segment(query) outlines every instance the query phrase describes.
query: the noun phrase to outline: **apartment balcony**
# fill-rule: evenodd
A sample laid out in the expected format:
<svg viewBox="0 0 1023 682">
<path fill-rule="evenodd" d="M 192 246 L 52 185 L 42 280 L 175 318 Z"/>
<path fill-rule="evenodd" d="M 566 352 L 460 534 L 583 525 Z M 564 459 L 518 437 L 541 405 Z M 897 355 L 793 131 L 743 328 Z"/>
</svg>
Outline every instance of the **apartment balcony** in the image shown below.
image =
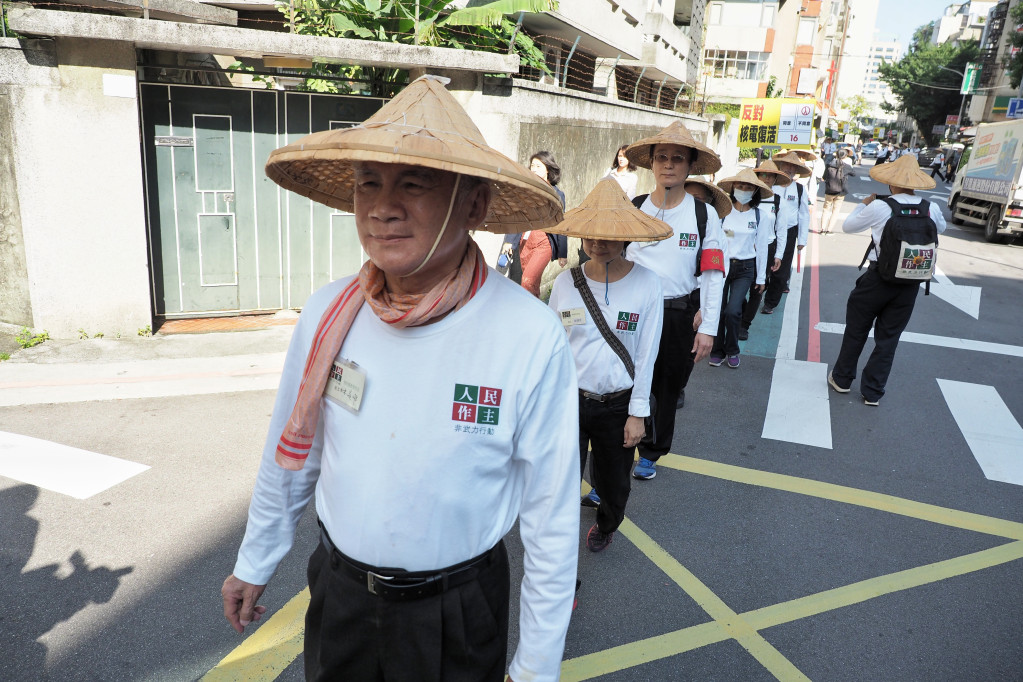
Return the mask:
<svg viewBox="0 0 1023 682">
<path fill-rule="evenodd" d="M 559 43 L 573 45 L 579 39 L 577 49 L 596 57 L 635 59 L 641 58 L 643 46 L 643 30 L 641 24 L 645 15 L 644 3 L 640 0 L 560 0 L 557 11 L 532 14 L 526 14 L 523 18 L 523 25 L 532 34 L 539 36 L 544 44 Z"/>
<path fill-rule="evenodd" d="M 707 26 L 704 49 L 768 52 L 773 52 L 773 47 L 775 36 L 775 29 L 768 27 L 741 27 L 722 25 Z"/>
<path fill-rule="evenodd" d="M 695 81 L 697 74 L 697 64 L 690 57 L 692 45 L 689 37 L 667 17 L 661 14 L 646 13 L 642 28 L 645 36 L 639 60 L 624 60 L 621 65 L 643 70 L 643 77 L 656 81 L 676 81 L 684 83 Z"/>
<path fill-rule="evenodd" d="M 708 78 L 706 84 L 706 91 L 708 99 L 736 102 L 745 98 L 756 98 L 762 96 L 762 82 L 754 79 L 724 78 Z"/>
</svg>

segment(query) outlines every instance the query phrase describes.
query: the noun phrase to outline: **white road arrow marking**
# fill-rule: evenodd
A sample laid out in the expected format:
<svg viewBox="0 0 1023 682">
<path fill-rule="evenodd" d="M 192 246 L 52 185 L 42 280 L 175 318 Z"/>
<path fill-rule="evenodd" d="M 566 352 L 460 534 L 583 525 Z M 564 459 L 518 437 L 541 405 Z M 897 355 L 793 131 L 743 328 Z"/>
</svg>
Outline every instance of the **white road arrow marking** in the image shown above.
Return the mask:
<svg viewBox="0 0 1023 682">
<path fill-rule="evenodd" d="M 941 379 L 936 379 L 956 422 L 987 479 L 1023 486 L 1023 428 L 1014 418 L 994 387 Z"/>
<path fill-rule="evenodd" d="M 981 287 L 974 286 L 958 285 L 952 282 L 939 268 L 935 268 L 933 280 L 930 287 L 931 293 L 976 319 L 979 319 L 979 313 L 981 294 Z"/>
<path fill-rule="evenodd" d="M 904 332 L 900 338 L 900 342 L 907 342 L 942 347 L 951 349 L 991 353 L 1023 358 L 1023 346 L 1019 346 L 951 337 L 911 332 Z M 837 323 L 821 322 L 816 325 L 816 329 L 824 333 L 844 334 L 845 323 Z M 868 335 L 873 337 L 873 329 Z"/>
</svg>

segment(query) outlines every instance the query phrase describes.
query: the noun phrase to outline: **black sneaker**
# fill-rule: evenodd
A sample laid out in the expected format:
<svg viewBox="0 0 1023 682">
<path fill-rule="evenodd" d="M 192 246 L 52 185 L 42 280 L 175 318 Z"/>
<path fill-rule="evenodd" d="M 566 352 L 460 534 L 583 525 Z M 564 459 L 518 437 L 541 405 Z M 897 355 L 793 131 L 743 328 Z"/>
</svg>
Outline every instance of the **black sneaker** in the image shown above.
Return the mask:
<svg viewBox="0 0 1023 682">
<path fill-rule="evenodd" d="M 759 313 L 767 315 L 773 314 L 775 308 L 771 306 L 764 305 L 761 309 Z"/>
<path fill-rule="evenodd" d="M 738 333 L 738 339 L 743 341 L 748 340 L 749 336 L 749 332 L 748 328 L 741 327 Z"/>
<path fill-rule="evenodd" d="M 599 552 L 604 550 L 611 544 L 614 535 L 614 531 L 607 533 L 600 531 L 597 524 L 593 524 L 587 535 L 586 544 L 587 548 L 592 552 Z"/>
</svg>

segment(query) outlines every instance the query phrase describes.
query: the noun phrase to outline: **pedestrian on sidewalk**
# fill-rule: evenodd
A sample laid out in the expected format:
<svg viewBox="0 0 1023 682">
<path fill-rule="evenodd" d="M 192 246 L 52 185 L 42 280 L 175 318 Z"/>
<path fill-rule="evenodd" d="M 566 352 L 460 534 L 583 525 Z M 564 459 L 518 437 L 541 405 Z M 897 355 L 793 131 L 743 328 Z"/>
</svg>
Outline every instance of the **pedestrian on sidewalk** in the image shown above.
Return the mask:
<svg viewBox="0 0 1023 682">
<path fill-rule="evenodd" d="M 606 178 L 550 232 L 580 238 L 589 261 L 559 275 L 554 282 L 549 305 L 558 315 L 566 329 L 578 376 L 579 440 L 580 471 L 584 470 L 588 450 L 592 450 L 592 487 L 600 492 L 595 522 L 586 535 L 586 548 L 597 553 L 608 547 L 623 519 L 631 488 L 630 477 L 636 448 L 645 431 L 644 420 L 650 416 L 650 387 L 661 334 L 663 307 L 660 279 L 655 273 L 624 258 L 626 243 L 661 241 L 673 235 L 672 227 L 636 209 L 613 178 Z"/>
<path fill-rule="evenodd" d="M 292 543 L 297 522 L 314 494 L 322 534 L 308 565 L 310 600 L 305 622 L 305 675 L 314 680 L 503 680 L 505 675 L 510 587 L 508 560 L 503 538 L 518 518 L 525 550 L 518 646 L 508 671 L 513 679 L 557 680 L 575 591 L 579 523 L 576 377 L 568 341 L 554 316 L 519 287 L 490 271 L 469 232 L 485 224 L 493 232 L 548 228 L 562 219 L 560 202 L 550 185 L 487 145 L 473 122 L 435 76 L 418 78 L 360 126 L 315 133 L 271 153 L 266 174 L 283 187 L 355 216 L 356 230 L 369 259 L 358 274 L 324 286 L 305 303 L 287 355 L 237 562 L 222 588 L 225 616 L 239 633 L 266 611 L 255 603 Z M 532 363 L 513 362 L 527 348 Z"/>
<path fill-rule="evenodd" d="M 838 393 L 848 393 L 856 377 L 858 360 L 872 328 L 875 346 L 862 372 L 860 390 L 865 405 L 877 406 L 884 393 L 899 340 L 912 314 L 920 283 L 928 279 L 933 268 L 938 234 L 944 232 L 946 225 L 940 206 L 915 196 L 914 190 L 934 189 L 936 182 L 920 169 L 915 158 L 907 154 L 893 163 L 870 169 L 871 178 L 890 187 L 891 197 L 867 196 L 842 224 L 844 232 L 855 233 L 870 229 L 871 244 L 864 258 L 870 263 L 866 272 L 859 276 L 847 302 L 846 323 L 841 348 L 827 382 Z M 905 247 L 908 238 L 922 233 L 929 233 L 926 241 L 933 239 L 933 244 L 916 247 Z M 906 258 L 904 252 L 913 249 L 913 258 Z M 907 243 L 923 244 L 922 240 Z M 887 231 L 893 231 L 886 241 Z"/>
<path fill-rule="evenodd" d="M 822 213 L 820 234 L 825 235 L 831 233 L 837 221 L 840 207 L 848 191 L 848 178 L 852 173 L 846 150 L 839 150 L 835 158 L 828 166 L 824 174 L 825 192 L 825 198 Z"/>
<path fill-rule="evenodd" d="M 781 241 L 781 231 L 785 231 L 784 243 L 779 243 L 776 253 L 782 253 L 780 268 L 773 274 L 767 289 L 761 314 L 771 314 L 780 303 L 782 295 L 787 292 L 794 254 L 803 249 L 807 241 L 810 221 L 809 206 L 811 200 L 802 184 L 793 182 L 785 188 L 775 187 L 774 191 L 779 192 L 782 197 L 776 228 Z M 783 155 L 776 156 L 772 159 L 777 167 L 791 180 L 797 177 L 808 177 L 811 172 L 793 151 Z"/>
<path fill-rule="evenodd" d="M 749 290 L 748 298 L 743 305 L 742 319 L 738 337 L 740 341 L 747 340 L 749 336 L 749 330 L 756 315 L 759 310 L 764 293 L 781 264 L 778 248 L 784 253 L 786 245 L 787 231 L 778 229 L 778 216 L 780 211 L 782 198 L 779 192 L 792 183 L 788 175 L 781 171 L 773 161 L 768 160 L 755 169 L 755 174 L 760 181 L 772 188 L 772 197 L 767 201 L 761 202 L 763 228 L 767 234 L 768 243 L 767 250 L 768 270 L 766 274 L 764 290 L 753 287 Z"/>
</svg>

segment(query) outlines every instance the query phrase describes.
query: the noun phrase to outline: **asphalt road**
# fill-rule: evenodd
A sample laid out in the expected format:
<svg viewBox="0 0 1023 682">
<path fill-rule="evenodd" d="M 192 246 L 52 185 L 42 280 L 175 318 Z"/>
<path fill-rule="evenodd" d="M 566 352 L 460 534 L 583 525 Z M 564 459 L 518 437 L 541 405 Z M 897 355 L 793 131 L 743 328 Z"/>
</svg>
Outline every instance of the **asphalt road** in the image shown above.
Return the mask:
<svg viewBox="0 0 1023 682">
<path fill-rule="evenodd" d="M 1019 294 L 1023 279 L 1023 246 L 987 244 L 978 230 L 951 226 L 941 241 L 939 268 L 957 286 L 981 287 L 978 319 L 934 295 L 920 296 L 908 330 L 919 340 L 900 344 L 887 394 L 878 408 L 863 405 L 856 392 L 828 395 L 831 448 L 762 437 L 774 384 L 783 313 L 758 317 L 738 370 L 701 365 L 693 374 L 672 451 L 652 481 L 635 481 L 625 524 L 606 553 L 591 555 L 581 542 L 594 514 L 584 509 L 580 532 L 580 602 L 568 634 L 563 678 L 614 680 L 1023 680 L 1023 486 L 987 479 L 950 407 L 938 380 L 994 387 L 1018 429 L 1023 420 L 1023 362 Z M 273 619 L 255 632 L 283 632 L 260 669 L 217 665 L 240 644 L 246 656 L 259 647 L 227 627 L 218 590 L 233 564 L 273 400 L 273 390 L 0 406 L 0 429 L 144 464 L 152 468 L 85 500 L 0 477 L 0 680 L 129 680 L 302 679 L 302 666 L 288 624 Z M 844 308 L 867 237 L 840 234 L 812 239 L 804 253 L 795 360 L 833 363 L 842 335 L 821 329 L 844 322 Z M 314 515 L 306 514 L 294 546 L 263 598 L 274 614 L 305 588 L 304 561 L 316 543 Z M 845 211 L 851 210 L 855 196 L 884 191 L 875 183 L 855 177 Z M 515 582 L 520 574 L 521 548 L 514 535 L 509 538 Z M 0 363 L 0 394 L 19 389 L 3 385 L 15 365 Z M 941 186 L 924 197 L 943 203 Z M 976 350 L 962 340 L 994 344 Z M 281 349 L 275 336 L 265 352 Z M 518 600 L 513 598 L 513 643 Z"/>
</svg>

